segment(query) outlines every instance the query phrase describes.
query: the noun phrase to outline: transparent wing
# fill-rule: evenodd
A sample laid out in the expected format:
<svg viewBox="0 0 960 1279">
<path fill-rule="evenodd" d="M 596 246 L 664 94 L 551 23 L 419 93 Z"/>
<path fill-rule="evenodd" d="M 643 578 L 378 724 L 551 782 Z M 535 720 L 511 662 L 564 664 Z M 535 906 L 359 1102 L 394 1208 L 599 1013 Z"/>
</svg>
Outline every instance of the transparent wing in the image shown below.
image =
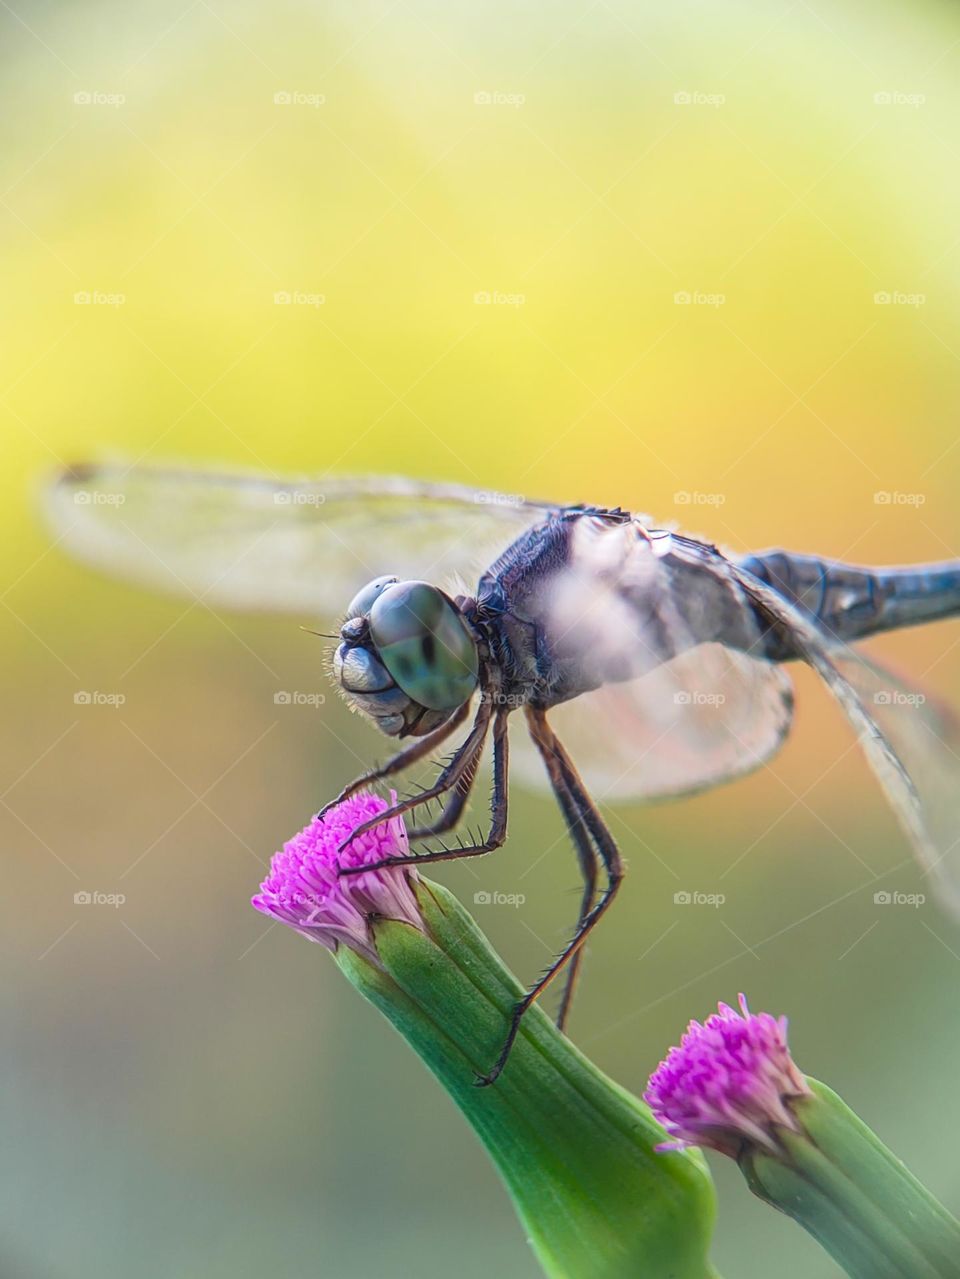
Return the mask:
<svg viewBox="0 0 960 1279">
<path fill-rule="evenodd" d="M 735 572 L 743 587 L 778 624 L 789 627 L 806 661 L 819 673 L 847 715 L 870 764 L 914 848 L 935 892 L 953 914 L 960 915 L 960 723 L 950 710 L 841 643 L 829 642 L 812 622 L 773 591 L 738 567 Z"/>
<path fill-rule="evenodd" d="M 716 643 L 695 648 L 634 681 L 602 687 L 552 710 L 550 721 L 597 799 L 651 801 L 689 795 L 754 771 L 776 752 L 789 730 L 792 716 L 792 688 L 785 672 Z M 540 787 L 543 765 L 524 740 L 515 751 L 511 740 L 511 757 L 525 782 Z"/>
<path fill-rule="evenodd" d="M 384 573 L 443 582 L 457 574 L 472 588 L 480 571 L 523 530 L 547 516 L 550 506 L 463 487 L 376 476 L 276 480 L 253 474 L 219 474 L 179 468 L 143 468 L 114 465 L 78 467 L 64 473 L 45 493 L 45 512 L 67 551 L 98 569 L 145 585 L 232 609 L 337 616 L 360 585 Z"/>
<path fill-rule="evenodd" d="M 551 722 L 597 798 L 655 800 L 703 790 L 754 770 L 774 754 L 788 732 L 792 715 L 792 686 L 784 669 L 761 658 L 760 627 L 746 594 L 727 571 L 727 562 L 715 549 L 661 532 L 648 533 L 634 521 L 616 526 L 587 520 L 573 540 L 568 564 L 547 583 L 536 607 L 545 614 L 558 674 L 593 690 L 577 694 L 550 712 Z M 542 766 L 520 741 L 513 757 L 523 778 L 539 785 Z"/>
</svg>

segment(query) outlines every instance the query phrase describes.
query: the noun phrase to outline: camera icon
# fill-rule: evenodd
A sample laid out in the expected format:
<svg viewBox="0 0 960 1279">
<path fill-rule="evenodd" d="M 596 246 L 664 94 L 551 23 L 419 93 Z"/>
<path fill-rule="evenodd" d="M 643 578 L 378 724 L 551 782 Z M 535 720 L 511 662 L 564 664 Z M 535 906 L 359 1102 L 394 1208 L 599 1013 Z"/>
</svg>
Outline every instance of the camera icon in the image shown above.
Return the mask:
<svg viewBox="0 0 960 1279">
<path fill-rule="evenodd" d="M 74 693 L 73 700 L 75 705 L 88 705 L 92 704 L 92 694 L 87 691 L 78 691 Z"/>
<path fill-rule="evenodd" d="M 686 291 L 679 291 L 674 293 L 673 299 L 675 305 L 690 305 L 692 302 L 692 296 L 690 292 Z"/>
<path fill-rule="evenodd" d="M 892 302 L 892 297 L 890 293 L 886 291 L 878 291 L 873 294 L 874 305 L 890 305 Z"/>
<path fill-rule="evenodd" d="M 274 694 L 273 700 L 275 705 L 291 705 L 293 699 L 291 693 L 286 691 L 279 691 Z"/>
<path fill-rule="evenodd" d="M 691 503 L 691 496 L 689 492 L 685 491 L 678 491 L 673 496 L 674 504 L 681 505 L 686 505 Z"/>
<path fill-rule="evenodd" d="M 873 700 L 876 705 L 891 705 L 893 701 L 892 694 L 888 691 L 879 691 L 874 696 Z"/>
<path fill-rule="evenodd" d="M 92 900 L 92 894 L 87 891 L 78 891 L 73 896 L 74 905 L 84 905 L 91 904 Z"/>
<path fill-rule="evenodd" d="M 676 705 L 690 705 L 693 701 L 693 695 L 688 691 L 681 690 L 674 693 L 673 700 Z"/>
<path fill-rule="evenodd" d="M 474 105 L 490 105 L 492 102 L 492 94 L 488 91 L 476 91 L 473 97 Z"/>
<path fill-rule="evenodd" d="M 688 91 L 677 91 L 673 96 L 673 102 L 677 105 L 689 105 L 692 101 L 692 94 Z"/>
<path fill-rule="evenodd" d="M 473 300 L 475 305 L 490 305 L 492 301 L 491 295 L 489 291 L 479 291 L 474 293 Z"/>
<path fill-rule="evenodd" d="M 286 291 L 275 291 L 273 295 L 273 300 L 275 305 L 292 305 L 292 298 L 290 292 Z"/>
<path fill-rule="evenodd" d="M 483 905 L 490 904 L 492 899 L 491 893 L 487 891 L 479 891 L 474 894 L 473 899 L 475 905 Z"/>
<path fill-rule="evenodd" d="M 276 105 L 290 105 L 292 102 L 292 94 L 288 91 L 276 91 L 273 96 L 273 103 Z"/>
<path fill-rule="evenodd" d="M 673 898 L 674 905 L 689 905 L 692 900 L 692 896 L 690 892 L 686 891 L 679 891 L 674 893 Z"/>
<path fill-rule="evenodd" d="M 891 903 L 892 899 L 892 894 L 888 891 L 882 890 L 874 893 L 873 898 L 874 904 L 879 905 L 886 905 Z"/>
<path fill-rule="evenodd" d="M 92 101 L 92 93 L 89 91 L 76 91 L 73 96 L 73 103 L 80 105 L 89 105 Z"/>
</svg>

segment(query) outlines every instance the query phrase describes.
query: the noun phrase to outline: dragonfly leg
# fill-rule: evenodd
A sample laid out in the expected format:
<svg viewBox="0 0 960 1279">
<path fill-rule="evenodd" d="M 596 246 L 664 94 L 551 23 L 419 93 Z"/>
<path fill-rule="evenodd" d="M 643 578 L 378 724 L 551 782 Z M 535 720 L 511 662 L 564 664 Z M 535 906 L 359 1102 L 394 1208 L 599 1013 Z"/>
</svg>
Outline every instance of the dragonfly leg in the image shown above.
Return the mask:
<svg viewBox="0 0 960 1279">
<path fill-rule="evenodd" d="M 564 748 L 547 724 L 543 712 L 528 710 L 527 714 L 534 740 L 551 754 L 556 764 L 561 786 L 554 786 L 557 797 L 566 815 L 565 792 L 572 811 L 576 816 L 576 828 L 589 833 L 591 843 L 604 866 L 607 882 L 601 895 L 581 917 L 571 939 L 547 970 L 527 991 L 514 1007 L 508 1031 L 499 1055 L 492 1069 L 475 1080 L 476 1086 L 488 1086 L 498 1078 L 506 1063 L 526 1012 L 563 968 L 575 958 L 592 930 L 613 901 L 623 877 L 622 859 L 617 845 Z M 577 838 L 578 853 L 582 846 Z"/>
<path fill-rule="evenodd" d="M 475 756 L 482 750 L 493 713 L 489 703 L 483 699 L 479 707 L 469 734 L 432 785 L 400 801 L 376 816 L 360 824 L 340 846 L 341 851 L 360 835 L 393 818 L 400 816 L 449 792 L 459 781 Z M 356 874 L 371 869 L 371 866 L 362 867 L 341 868 L 341 874 Z"/>
<path fill-rule="evenodd" d="M 575 842 L 584 883 L 577 926 L 579 928 L 588 917 L 596 898 L 598 875 L 596 857 L 588 842 L 582 842 L 582 833 L 578 836 L 579 826 L 577 817 L 571 821 L 568 817 L 568 827 Z M 585 952 L 581 945 L 573 954 L 568 967 L 556 1019 L 557 1028 L 564 1032 L 568 1020 L 581 971 Z"/>
<path fill-rule="evenodd" d="M 585 829 L 581 818 L 567 791 L 557 788 L 556 793 L 564 812 L 569 832 L 574 842 L 583 879 L 583 889 L 576 929 L 581 928 L 589 916 L 597 898 L 599 871 L 598 860 Z M 567 968 L 562 994 L 556 1017 L 557 1029 L 565 1031 L 585 956 L 585 947 L 581 946 L 574 951 Z"/>
<path fill-rule="evenodd" d="M 409 830 L 408 836 L 411 841 L 419 841 L 444 834 L 456 827 L 462 816 L 475 782 L 482 753 L 482 746 L 476 752 L 473 760 L 467 765 L 462 776 L 451 792 L 438 818 L 430 824 Z"/>
<path fill-rule="evenodd" d="M 559 745 L 543 711 L 531 710 L 527 712 L 533 740 L 543 760 L 555 795 L 562 809 L 570 836 L 574 843 L 583 880 L 583 891 L 577 925 L 578 929 L 587 917 L 596 899 L 598 876 L 598 860 L 587 829 L 570 794 L 557 753 Z M 558 1029 L 564 1030 L 568 1018 L 584 955 L 582 946 L 572 957 L 568 966 L 556 1022 Z"/>
<path fill-rule="evenodd" d="M 384 867 L 454 860 L 484 855 L 502 846 L 506 838 L 508 805 L 508 756 L 507 711 L 498 711 L 493 730 L 493 788 L 491 800 L 491 824 L 486 838 L 476 843 L 461 843 L 451 847 L 442 847 L 424 852 L 391 857 L 357 868 L 350 868 L 341 872 L 348 874 L 380 869 Z"/>
<path fill-rule="evenodd" d="M 475 778 L 475 771 L 471 776 L 469 769 L 453 791 L 436 820 L 426 825 L 409 830 L 408 836 L 411 841 L 420 841 L 447 833 L 459 824 L 466 806 Z"/>
<path fill-rule="evenodd" d="M 333 799 L 326 804 L 316 816 L 320 817 L 364 787 L 404 770 L 427 756 L 453 733 L 467 718 L 469 711 L 469 700 L 453 714 L 450 719 L 431 732 L 395 754 L 382 764 L 354 779 Z"/>
</svg>

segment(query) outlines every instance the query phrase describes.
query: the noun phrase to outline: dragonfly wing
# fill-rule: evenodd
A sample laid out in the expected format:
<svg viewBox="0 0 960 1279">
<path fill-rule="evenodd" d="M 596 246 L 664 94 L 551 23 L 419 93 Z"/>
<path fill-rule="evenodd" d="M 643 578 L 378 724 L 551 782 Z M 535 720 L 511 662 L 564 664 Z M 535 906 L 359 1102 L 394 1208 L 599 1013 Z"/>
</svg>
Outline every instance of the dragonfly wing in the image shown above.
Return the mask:
<svg viewBox="0 0 960 1279">
<path fill-rule="evenodd" d="M 783 669 L 718 644 L 702 644 L 632 681 L 606 685 L 551 710 L 549 719 L 597 799 L 653 801 L 697 793 L 752 772 L 774 755 L 789 731 L 793 705 L 791 681 Z M 538 760 L 522 741 L 510 754 L 523 779 L 539 785 Z"/>
<path fill-rule="evenodd" d="M 737 568 L 738 579 L 776 623 L 789 628 L 806 661 L 820 674 L 848 717 L 868 761 L 883 788 L 938 896 L 955 915 L 960 915 L 960 724 L 953 712 L 843 644 L 829 641 L 811 620 L 749 574 Z"/>
<path fill-rule="evenodd" d="M 665 532 L 651 534 L 632 521 L 618 526 L 588 521 L 572 545 L 568 563 L 548 585 L 548 627 L 556 660 L 573 662 L 584 683 L 600 685 L 551 709 L 551 722 L 598 798 L 654 800 L 698 792 L 752 771 L 774 755 L 790 728 L 793 688 L 786 670 L 763 659 L 761 629 L 747 595 L 728 571 L 727 560 L 713 548 Z M 524 753 L 518 762 L 524 778 L 538 778 L 535 763 Z M 724 634 L 737 644 L 719 641 Z"/>
<path fill-rule="evenodd" d="M 338 616 L 357 589 L 383 572 L 444 582 L 458 575 L 472 589 L 479 572 L 524 529 L 544 518 L 551 507 L 459 486 L 377 476 L 277 480 L 253 474 L 210 473 L 187 469 L 113 466 L 78 467 L 61 475 L 45 494 L 45 510 L 64 547 L 79 559 L 112 575 L 230 609 L 287 613 L 300 616 Z"/>
</svg>

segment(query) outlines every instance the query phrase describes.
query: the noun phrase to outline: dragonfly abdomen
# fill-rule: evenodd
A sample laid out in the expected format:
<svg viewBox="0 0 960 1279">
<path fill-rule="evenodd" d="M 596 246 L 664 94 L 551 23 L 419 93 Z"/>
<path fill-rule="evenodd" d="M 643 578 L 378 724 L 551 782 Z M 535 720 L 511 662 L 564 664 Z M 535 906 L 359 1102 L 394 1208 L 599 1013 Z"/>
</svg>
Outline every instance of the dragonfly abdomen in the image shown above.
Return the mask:
<svg viewBox="0 0 960 1279">
<path fill-rule="evenodd" d="M 885 631 L 960 614 L 960 560 L 925 565 L 871 569 L 780 551 L 769 551 L 740 560 L 742 566 L 816 619 L 828 634 L 847 642 Z M 795 656 L 786 635 L 771 635 L 771 655 L 781 660 Z"/>
<path fill-rule="evenodd" d="M 876 570 L 875 575 L 885 596 L 885 602 L 880 629 L 888 629 L 941 619 L 960 613 L 960 561 L 946 561 L 927 565 L 911 566 Z"/>
</svg>

